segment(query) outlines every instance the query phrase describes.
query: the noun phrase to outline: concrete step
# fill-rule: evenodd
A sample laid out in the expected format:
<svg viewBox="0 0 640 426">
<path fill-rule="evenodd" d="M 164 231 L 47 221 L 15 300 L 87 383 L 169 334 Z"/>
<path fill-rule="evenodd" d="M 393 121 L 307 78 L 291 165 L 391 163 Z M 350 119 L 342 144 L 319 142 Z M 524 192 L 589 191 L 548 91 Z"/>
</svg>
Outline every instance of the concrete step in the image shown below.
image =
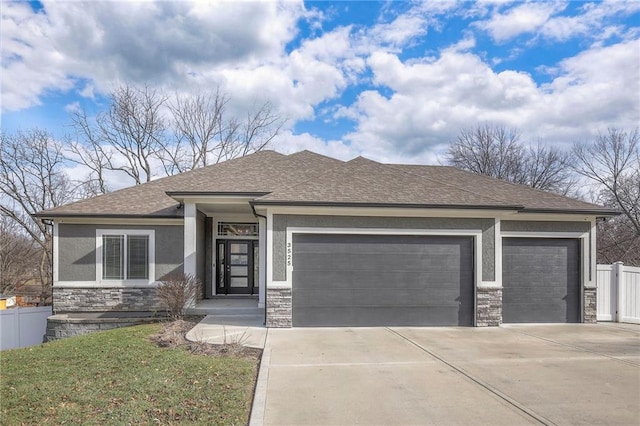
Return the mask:
<svg viewBox="0 0 640 426">
<path fill-rule="evenodd" d="M 228 316 L 264 316 L 264 308 L 242 306 L 238 307 L 222 306 L 221 307 L 205 306 L 200 307 L 186 308 L 185 313 L 189 315 L 205 315 Z"/>
</svg>

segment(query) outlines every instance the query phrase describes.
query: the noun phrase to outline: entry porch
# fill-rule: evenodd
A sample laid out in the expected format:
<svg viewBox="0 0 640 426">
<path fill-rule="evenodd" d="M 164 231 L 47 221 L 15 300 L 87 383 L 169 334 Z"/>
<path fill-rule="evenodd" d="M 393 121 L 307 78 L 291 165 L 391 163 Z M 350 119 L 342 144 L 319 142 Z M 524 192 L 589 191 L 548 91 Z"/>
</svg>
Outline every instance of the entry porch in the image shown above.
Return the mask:
<svg viewBox="0 0 640 426">
<path fill-rule="evenodd" d="M 184 211 L 184 273 L 198 277 L 202 283 L 201 297 L 195 305 L 189 307 L 189 313 L 213 315 L 247 315 L 264 318 L 266 275 L 266 219 L 255 214 L 249 203 L 255 196 L 214 195 L 191 197 L 187 194 L 174 194 L 172 196 L 182 203 Z"/>
</svg>

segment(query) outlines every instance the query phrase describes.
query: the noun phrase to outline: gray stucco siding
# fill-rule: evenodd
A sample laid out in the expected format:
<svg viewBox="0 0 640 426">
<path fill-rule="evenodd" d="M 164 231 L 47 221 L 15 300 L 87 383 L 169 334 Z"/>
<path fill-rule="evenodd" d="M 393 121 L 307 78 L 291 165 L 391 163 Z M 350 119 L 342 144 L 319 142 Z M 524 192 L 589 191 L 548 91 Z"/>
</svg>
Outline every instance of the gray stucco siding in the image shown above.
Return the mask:
<svg viewBox="0 0 640 426">
<path fill-rule="evenodd" d="M 205 283 L 205 228 L 206 216 L 202 212 L 198 211 L 196 223 L 196 233 L 197 237 L 196 246 L 196 276 L 200 279 L 201 283 Z"/>
<path fill-rule="evenodd" d="M 574 222 L 552 221 L 517 221 L 501 220 L 501 231 L 510 232 L 556 232 L 560 233 L 565 232 L 579 232 L 583 233 L 590 232 L 591 226 L 590 222 Z"/>
<path fill-rule="evenodd" d="M 140 225 L 105 225 L 83 224 L 58 224 L 58 281 L 95 281 L 96 275 L 96 229 L 122 229 L 155 230 L 155 280 L 161 280 L 169 274 L 174 273 L 183 273 L 183 247 L 184 231 L 181 225 L 146 226 Z"/>
<path fill-rule="evenodd" d="M 58 229 L 58 277 L 60 281 L 93 281 L 96 277 L 96 226 L 89 225 L 59 224 Z"/>
<path fill-rule="evenodd" d="M 482 279 L 486 281 L 495 281 L 495 221 L 491 218 L 430 218 L 396 217 L 341 216 L 296 215 L 273 215 L 273 259 L 272 276 L 275 281 L 286 281 L 286 231 L 288 227 L 341 228 L 369 228 L 402 229 L 433 230 L 445 229 L 466 230 L 482 230 L 482 258 L 483 268 Z"/>
</svg>

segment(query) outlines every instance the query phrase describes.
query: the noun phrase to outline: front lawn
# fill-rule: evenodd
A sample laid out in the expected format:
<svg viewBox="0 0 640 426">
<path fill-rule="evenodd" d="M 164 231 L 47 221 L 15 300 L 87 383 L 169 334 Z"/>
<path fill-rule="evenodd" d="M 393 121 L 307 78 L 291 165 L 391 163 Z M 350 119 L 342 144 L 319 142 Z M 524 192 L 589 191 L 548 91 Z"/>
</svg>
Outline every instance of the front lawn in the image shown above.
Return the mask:
<svg viewBox="0 0 640 426">
<path fill-rule="evenodd" d="M 247 424 L 259 360 L 256 356 L 197 355 L 183 348 L 159 348 L 149 337 L 161 331 L 159 323 L 119 329 L 56 341 L 35 347 L 0 352 L 0 386 L 1 424 L 218 424 L 238 425 Z"/>
</svg>

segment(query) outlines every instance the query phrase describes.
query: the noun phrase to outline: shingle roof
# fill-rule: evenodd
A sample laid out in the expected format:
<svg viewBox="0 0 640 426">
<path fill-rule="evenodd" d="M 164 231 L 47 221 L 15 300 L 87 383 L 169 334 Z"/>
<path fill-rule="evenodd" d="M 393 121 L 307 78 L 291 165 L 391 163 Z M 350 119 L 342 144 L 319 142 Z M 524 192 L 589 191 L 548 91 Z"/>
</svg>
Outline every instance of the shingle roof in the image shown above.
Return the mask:
<svg viewBox="0 0 640 426">
<path fill-rule="evenodd" d="M 252 194 L 254 204 L 388 206 L 515 209 L 533 211 L 583 212 L 601 215 L 613 214 L 612 210 L 581 201 L 445 166 L 428 166 L 383 164 L 361 157 L 345 162 L 308 151 L 285 155 L 270 151 L 263 151 L 251 155 L 124 189 L 41 212 L 37 216 L 44 217 L 85 216 L 182 217 L 182 212 L 177 201 L 167 194 Z"/>
</svg>

